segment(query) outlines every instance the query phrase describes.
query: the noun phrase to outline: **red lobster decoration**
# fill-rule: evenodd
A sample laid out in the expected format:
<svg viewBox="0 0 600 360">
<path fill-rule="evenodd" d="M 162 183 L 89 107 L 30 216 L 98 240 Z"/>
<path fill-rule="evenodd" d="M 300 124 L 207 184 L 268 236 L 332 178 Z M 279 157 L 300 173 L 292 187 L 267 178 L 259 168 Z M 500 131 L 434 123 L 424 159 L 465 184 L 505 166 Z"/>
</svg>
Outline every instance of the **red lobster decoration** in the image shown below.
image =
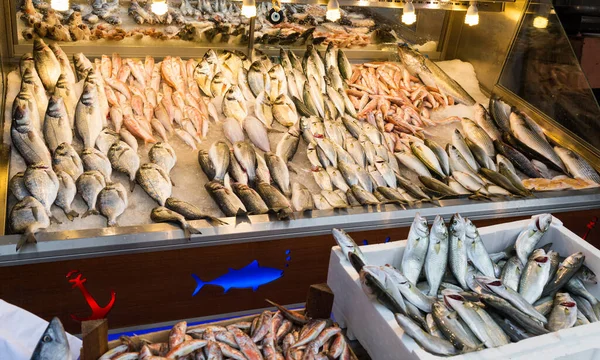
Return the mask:
<svg viewBox="0 0 600 360">
<path fill-rule="evenodd" d="M 73 320 L 81 322 L 83 321 L 94 320 L 105 318 L 112 308 L 115 302 L 116 294 L 112 289 L 111 292 L 111 298 L 108 304 L 104 307 L 99 306 L 93 297 L 86 288 L 84 284 L 88 279 L 83 278 L 81 273 L 77 270 L 73 270 L 68 272 L 66 276 L 69 282 L 73 284 L 72 288 L 78 288 L 81 292 L 92 311 L 92 315 L 86 318 L 81 318 L 77 316 L 72 314 L 70 315 Z M 71 277 L 76 274 L 78 275 L 72 279 Z"/>
</svg>

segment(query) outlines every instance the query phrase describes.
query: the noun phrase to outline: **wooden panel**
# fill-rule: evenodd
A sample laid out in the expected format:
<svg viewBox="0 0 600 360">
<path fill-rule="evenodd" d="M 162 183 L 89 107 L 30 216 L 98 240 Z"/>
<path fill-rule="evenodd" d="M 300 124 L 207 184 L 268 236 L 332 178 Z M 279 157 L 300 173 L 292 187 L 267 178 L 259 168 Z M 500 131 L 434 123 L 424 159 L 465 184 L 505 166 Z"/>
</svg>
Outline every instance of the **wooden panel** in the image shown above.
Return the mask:
<svg viewBox="0 0 600 360">
<path fill-rule="evenodd" d="M 91 312 L 80 291 L 72 288 L 65 276 L 70 270 L 79 270 L 87 280 L 86 287 L 100 306 L 106 305 L 110 298 L 110 290 L 116 291 L 116 302 L 108 317 L 110 328 L 117 328 L 192 318 L 266 307 L 265 298 L 284 304 L 304 303 L 309 285 L 326 282 L 330 250 L 335 243 L 331 235 L 270 241 L 122 255 L 0 268 L 0 298 L 32 312 L 48 320 L 57 315 L 71 333 L 80 333 L 80 324 L 70 318 L 70 313 L 82 317 L 90 316 Z M 206 282 L 226 274 L 229 268 L 238 269 L 257 259 L 261 266 L 284 270 L 283 277 L 260 287 L 255 292 L 251 289 L 232 289 L 225 293 L 219 286 L 206 286 L 192 298 L 196 283 L 190 274 L 195 274 Z M 393 241 L 407 238 L 408 228 L 395 228 L 364 232 L 356 232 L 351 234 L 360 245 L 365 240 L 370 244 L 385 242 L 388 237 Z M 565 225 L 579 235 L 583 235 L 591 218 L 598 215 L 598 210 L 557 214 Z M 600 230 L 592 230 L 588 239 L 594 246 L 600 246 Z M 476 221 L 477 226 L 484 226 L 518 219 L 518 218 Z M 286 250 L 290 250 L 290 260 L 286 261 Z"/>
</svg>

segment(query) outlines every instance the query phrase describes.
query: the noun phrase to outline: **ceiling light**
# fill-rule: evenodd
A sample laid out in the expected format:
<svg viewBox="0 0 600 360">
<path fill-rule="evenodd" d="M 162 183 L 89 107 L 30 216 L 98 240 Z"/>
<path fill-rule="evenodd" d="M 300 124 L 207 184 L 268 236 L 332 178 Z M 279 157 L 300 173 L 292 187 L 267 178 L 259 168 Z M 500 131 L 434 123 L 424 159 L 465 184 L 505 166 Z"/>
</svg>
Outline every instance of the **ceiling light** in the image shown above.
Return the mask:
<svg viewBox="0 0 600 360">
<path fill-rule="evenodd" d="M 154 14 L 161 16 L 167 13 L 168 9 L 168 4 L 167 6 L 166 0 L 154 0 L 152 4 L 151 5 L 151 9 Z"/>
<path fill-rule="evenodd" d="M 536 16 L 533 21 L 533 26 L 536 28 L 543 29 L 547 28 L 548 24 L 548 18 L 543 16 Z"/>
<path fill-rule="evenodd" d="M 255 17 L 257 13 L 255 0 L 243 0 L 243 5 L 241 10 L 241 14 L 246 17 L 249 18 Z"/>
<path fill-rule="evenodd" d="M 327 20 L 334 22 L 340 19 L 341 18 L 341 14 L 339 4 L 337 0 L 329 0 L 327 8 L 326 17 Z"/>
<path fill-rule="evenodd" d="M 479 23 L 479 17 L 478 10 L 477 6 L 475 2 L 472 2 L 467 11 L 465 18 L 465 24 L 466 24 L 470 26 L 478 25 Z"/>
<path fill-rule="evenodd" d="M 412 2 L 412 0 L 408 0 L 410 1 L 404 5 L 402 17 L 401 19 L 404 24 L 411 25 L 415 23 L 416 21 L 416 15 L 414 6 Z"/>
<path fill-rule="evenodd" d="M 69 0 L 51 0 L 51 8 L 57 11 L 61 12 L 68 11 L 69 9 Z"/>
</svg>

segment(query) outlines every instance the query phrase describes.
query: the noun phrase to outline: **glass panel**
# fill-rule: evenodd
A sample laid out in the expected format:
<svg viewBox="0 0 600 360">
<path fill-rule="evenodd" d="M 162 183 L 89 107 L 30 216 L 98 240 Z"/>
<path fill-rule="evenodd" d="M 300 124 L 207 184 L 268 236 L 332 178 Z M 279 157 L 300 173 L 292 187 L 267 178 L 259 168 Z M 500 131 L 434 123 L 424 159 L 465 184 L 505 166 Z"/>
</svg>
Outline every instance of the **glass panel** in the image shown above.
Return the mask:
<svg viewBox="0 0 600 360">
<path fill-rule="evenodd" d="M 514 45 L 508 57 L 499 82 L 526 101 L 595 147 L 600 149 L 600 109 L 560 23 L 558 17 L 549 3 L 537 1 L 529 5 Z"/>
</svg>

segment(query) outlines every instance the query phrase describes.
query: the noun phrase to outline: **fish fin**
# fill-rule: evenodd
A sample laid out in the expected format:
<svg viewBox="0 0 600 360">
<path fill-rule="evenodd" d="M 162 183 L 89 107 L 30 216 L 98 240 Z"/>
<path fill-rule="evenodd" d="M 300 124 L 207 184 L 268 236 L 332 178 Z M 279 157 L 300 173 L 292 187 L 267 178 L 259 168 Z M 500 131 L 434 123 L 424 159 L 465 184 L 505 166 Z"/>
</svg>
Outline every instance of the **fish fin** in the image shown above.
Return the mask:
<svg viewBox="0 0 600 360">
<path fill-rule="evenodd" d="M 197 283 L 197 285 L 192 295 L 193 296 L 195 296 L 201 289 L 205 284 L 199 277 L 194 274 L 191 274 L 194 279 Z"/>
<path fill-rule="evenodd" d="M 187 228 L 190 234 L 202 234 L 202 232 L 196 228 L 188 224 L 188 227 Z"/>
<path fill-rule="evenodd" d="M 252 288 L 254 292 L 258 290 L 259 286 L 257 285 L 255 286 L 252 287 Z"/>
<path fill-rule="evenodd" d="M 185 239 L 189 242 L 190 240 L 191 242 L 191 234 L 189 228 L 189 226 L 182 226 L 182 231 L 183 229 Z"/>
<path fill-rule="evenodd" d="M 116 219 L 111 221 L 112 220 L 107 219 L 107 226 L 110 227 L 118 227 L 118 223 L 117 223 Z"/>
<path fill-rule="evenodd" d="M 95 209 L 89 209 L 89 210 L 85 212 L 82 216 L 82 218 L 85 218 L 90 215 L 97 215 L 100 213 Z"/>
<path fill-rule="evenodd" d="M 257 260 L 255 260 L 250 263 L 250 264 L 245 267 L 247 268 L 259 268 L 259 264 Z"/>
<path fill-rule="evenodd" d="M 64 213 L 69 221 L 73 221 L 75 217 L 79 217 L 79 213 L 78 213 L 73 210 Z"/>
<path fill-rule="evenodd" d="M 130 180 L 130 192 L 133 192 L 136 184 L 135 180 Z"/>
<path fill-rule="evenodd" d="M 176 186 L 173 180 L 171 178 L 171 184 L 174 188 Z"/>
<path fill-rule="evenodd" d="M 228 286 L 223 286 L 224 292 L 224 294 L 228 292 L 231 288 Z"/>
<path fill-rule="evenodd" d="M 27 243 L 37 243 L 37 240 L 35 236 L 35 233 L 27 231 L 20 237 L 20 238 L 16 246 L 16 251 L 18 252 L 23 245 Z"/>
<path fill-rule="evenodd" d="M 219 219 L 215 217 L 209 216 L 206 217 L 206 218 L 209 222 L 214 223 L 218 225 L 228 225 L 228 223 Z"/>
<path fill-rule="evenodd" d="M 62 224 L 62 222 L 58 220 L 55 216 L 51 215 L 50 218 L 50 222 L 53 223 L 58 224 Z"/>
</svg>

